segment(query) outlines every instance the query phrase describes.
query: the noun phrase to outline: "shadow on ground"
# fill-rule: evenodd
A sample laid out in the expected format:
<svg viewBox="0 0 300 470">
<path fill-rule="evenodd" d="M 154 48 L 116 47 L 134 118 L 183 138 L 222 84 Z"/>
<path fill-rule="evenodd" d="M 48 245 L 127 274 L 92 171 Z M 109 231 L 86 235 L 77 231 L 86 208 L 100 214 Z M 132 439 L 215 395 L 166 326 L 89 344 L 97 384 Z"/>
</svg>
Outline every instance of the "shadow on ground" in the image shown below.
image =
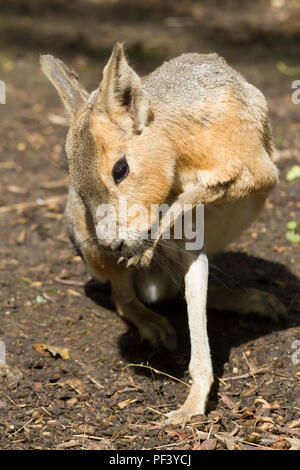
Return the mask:
<svg viewBox="0 0 300 470">
<path fill-rule="evenodd" d="M 247 342 L 269 334 L 275 331 L 280 331 L 300 324 L 300 316 L 295 311 L 293 314 L 293 301 L 300 289 L 300 280 L 282 264 L 269 261 L 242 253 L 227 252 L 219 255 L 212 262 L 210 268 L 210 282 L 217 285 L 225 285 L 228 289 L 254 287 L 274 294 L 289 309 L 289 319 L 278 323 L 265 319 L 260 318 L 255 314 L 243 318 L 227 311 L 220 313 L 212 310 L 208 310 L 208 331 L 215 376 L 222 377 L 224 373 L 224 365 L 229 359 L 231 349 Z M 166 316 L 174 327 L 177 333 L 179 345 L 175 354 L 164 351 L 154 352 L 148 344 L 140 341 L 137 330 L 130 324 L 128 331 L 120 336 L 118 344 L 122 356 L 128 363 L 148 365 L 155 369 L 178 378 L 183 378 L 188 366 L 190 351 L 190 346 L 185 299 L 179 299 L 175 301 L 151 306 L 153 310 Z M 114 309 L 111 299 L 111 293 L 109 284 L 101 284 L 93 280 L 86 284 L 85 294 L 99 305 L 108 309 Z M 146 368 L 135 367 L 135 372 L 140 375 L 153 377 L 154 371 Z M 212 403 L 217 401 L 218 387 L 218 381 L 216 380 L 210 396 Z M 165 379 L 164 375 L 156 374 L 156 380 Z"/>
</svg>

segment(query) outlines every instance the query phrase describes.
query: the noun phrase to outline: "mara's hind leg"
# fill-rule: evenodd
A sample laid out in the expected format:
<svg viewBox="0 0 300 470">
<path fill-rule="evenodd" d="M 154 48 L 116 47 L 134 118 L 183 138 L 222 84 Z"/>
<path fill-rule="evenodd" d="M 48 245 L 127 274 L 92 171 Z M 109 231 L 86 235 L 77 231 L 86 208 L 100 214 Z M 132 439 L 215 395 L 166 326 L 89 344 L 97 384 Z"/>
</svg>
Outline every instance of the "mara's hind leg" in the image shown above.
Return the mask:
<svg viewBox="0 0 300 470">
<path fill-rule="evenodd" d="M 140 336 L 142 340 L 146 340 L 151 344 L 154 349 L 159 349 L 163 347 L 168 350 L 174 350 L 177 346 L 177 339 L 175 331 L 167 319 L 159 314 L 146 307 L 138 298 L 134 287 L 132 271 L 118 266 L 119 270 L 113 273 L 110 268 L 110 277 L 115 305 L 119 314 L 130 322 L 134 324 L 138 330 Z"/>
<path fill-rule="evenodd" d="M 103 267 L 100 262 L 100 257 L 96 258 L 93 252 L 93 247 L 84 250 L 84 257 L 91 271 L 95 277 L 101 281 L 105 272 L 106 278 L 111 282 L 113 300 L 119 315 L 135 326 L 139 333 L 141 340 L 146 340 L 151 344 L 154 349 L 160 349 L 162 347 L 168 350 L 174 350 L 177 346 L 177 339 L 175 331 L 167 319 L 159 314 L 146 307 L 137 297 L 133 280 L 133 270 L 117 264 L 114 260 L 105 260 Z"/>
<path fill-rule="evenodd" d="M 223 287 L 209 287 L 207 303 L 209 308 L 217 310 L 226 310 L 234 312 L 241 315 L 256 314 L 262 317 L 268 318 L 276 322 L 287 317 L 287 311 L 285 306 L 281 303 L 279 299 L 270 293 L 253 288 L 245 288 L 231 289 Z"/>
</svg>

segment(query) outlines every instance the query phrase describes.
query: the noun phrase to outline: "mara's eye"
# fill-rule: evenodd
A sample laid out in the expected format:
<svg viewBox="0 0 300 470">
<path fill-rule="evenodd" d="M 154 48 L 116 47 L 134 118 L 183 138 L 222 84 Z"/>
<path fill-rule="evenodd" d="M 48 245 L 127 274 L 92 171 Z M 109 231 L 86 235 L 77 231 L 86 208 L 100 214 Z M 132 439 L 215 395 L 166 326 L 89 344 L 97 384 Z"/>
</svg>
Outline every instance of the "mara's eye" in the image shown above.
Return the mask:
<svg viewBox="0 0 300 470">
<path fill-rule="evenodd" d="M 112 170 L 112 175 L 116 184 L 118 184 L 125 178 L 126 178 L 129 173 L 129 167 L 125 155 L 124 157 L 117 161 L 114 166 Z"/>
</svg>

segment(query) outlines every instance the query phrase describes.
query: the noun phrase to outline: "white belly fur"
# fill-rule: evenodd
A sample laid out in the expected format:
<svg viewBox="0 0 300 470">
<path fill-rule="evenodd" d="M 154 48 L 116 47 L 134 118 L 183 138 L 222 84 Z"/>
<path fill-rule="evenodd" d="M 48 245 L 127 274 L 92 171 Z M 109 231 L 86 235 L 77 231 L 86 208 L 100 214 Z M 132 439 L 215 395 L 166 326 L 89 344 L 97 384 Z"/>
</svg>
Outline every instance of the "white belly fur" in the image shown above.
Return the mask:
<svg viewBox="0 0 300 470">
<path fill-rule="evenodd" d="M 222 250 L 228 245 L 238 238 L 245 229 L 248 228 L 258 215 L 264 204 L 267 194 L 259 194 L 246 199 L 220 205 L 216 205 L 205 208 L 205 245 L 208 258 L 210 258 Z"/>
</svg>

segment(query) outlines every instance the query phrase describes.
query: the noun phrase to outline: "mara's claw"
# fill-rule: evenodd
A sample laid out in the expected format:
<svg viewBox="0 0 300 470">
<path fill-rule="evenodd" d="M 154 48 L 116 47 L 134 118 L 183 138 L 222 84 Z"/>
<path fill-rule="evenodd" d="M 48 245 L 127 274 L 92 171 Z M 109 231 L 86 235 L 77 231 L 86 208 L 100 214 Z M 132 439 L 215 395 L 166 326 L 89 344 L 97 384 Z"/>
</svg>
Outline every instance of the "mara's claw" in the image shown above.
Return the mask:
<svg viewBox="0 0 300 470">
<path fill-rule="evenodd" d="M 138 255 L 135 255 L 128 259 L 127 263 L 126 264 L 127 268 L 133 266 L 137 266 L 139 264 L 140 258 Z"/>
<path fill-rule="evenodd" d="M 145 268 L 149 267 L 150 264 L 153 256 L 154 251 L 153 248 L 150 248 L 144 252 L 141 257 L 140 262 L 141 267 Z"/>
</svg>

